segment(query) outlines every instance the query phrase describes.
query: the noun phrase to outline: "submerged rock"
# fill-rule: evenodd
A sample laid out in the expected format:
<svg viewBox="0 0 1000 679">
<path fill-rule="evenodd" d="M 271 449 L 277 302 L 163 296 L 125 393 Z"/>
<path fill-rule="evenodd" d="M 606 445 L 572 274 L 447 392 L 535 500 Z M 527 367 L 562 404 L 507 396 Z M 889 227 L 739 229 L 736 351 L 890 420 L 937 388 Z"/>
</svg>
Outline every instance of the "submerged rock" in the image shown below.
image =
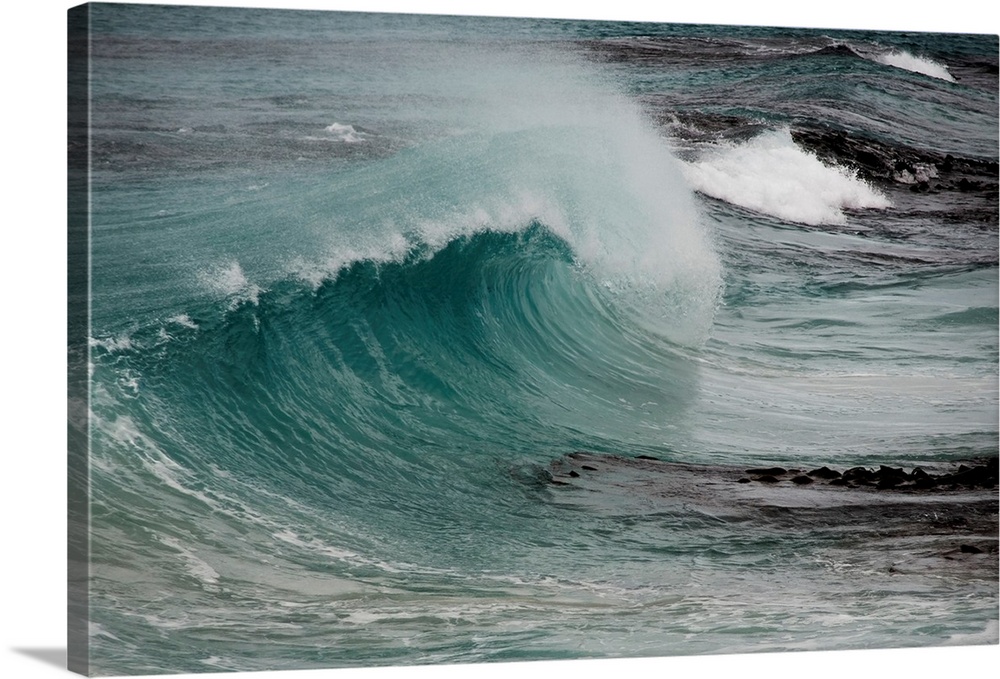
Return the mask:
<svg viewBox="0 0 1000 679">
<path fill-rule="evenodd" d="M 921 467 L 915 467 L 909 474 L 904 468 L 881 465 L 876 469 L 860 466 L 853 467 L 841 472 L 828 466 L 823 466 L 804 473 L 797 469 L 787 469 L 777 466 L 745 469 L 740 475 L 734 467 L 725 472 L 725 478 L 730 483 L 749 484 L 755 481 L 761 484 L 774 485 L 786 480 L 798 486 L 836 487 L 848 490 L 860 490 L 899 493 L 970 491 L 976 489 L 994 489 L 998 482 L 998 457 L 977 459 L 957 466 L 954 471 L 934 474 Z M 694 471 L 703 467 L 666 462 L 646 454 L 631 457 L 607 456 L 579 451 L 566 454 L 562 462 L 554 462 L 550 468 L 551 483 L 555 485 L 570 485 L 578 479 L 583 481 L 580 471 L 599 473 L 606 470 L 605 465 L 597 465 L 598 461 L 611 462 L 622 465 L 635 465 L 637 469 L 657 468 Z M 600 478 L 594 474 L 587 474 L 587 478 Z M 645 461 L 658 462 L 649 466 Z"/>
</svg>

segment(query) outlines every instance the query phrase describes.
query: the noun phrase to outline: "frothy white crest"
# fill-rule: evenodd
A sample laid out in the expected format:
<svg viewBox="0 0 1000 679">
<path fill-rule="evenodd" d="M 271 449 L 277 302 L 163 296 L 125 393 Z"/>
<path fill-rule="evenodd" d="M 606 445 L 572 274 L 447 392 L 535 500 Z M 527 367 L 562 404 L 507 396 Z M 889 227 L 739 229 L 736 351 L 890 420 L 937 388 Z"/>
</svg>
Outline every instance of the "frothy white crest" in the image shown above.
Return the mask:
<svg viewBox="0 0 1000 679">
<path fill-rule="evenodd" d="M 334 281 L 343 270 L 358 262 L 369 262 L 377 264 L 402 263 L 418 249 L 427 257 L 431 257 L 455 239 L 486 232 L 515 233 L 535 222 L 545 224 L 548 229 L 560 237 L 569 238 L 570 232 L 565 217 L 560 211 L 536 195 L 527 192 L 514 200 L 474 206 L 440 219 L 418 219 L 403 233 L 392 226 L 376 238 L 349 246 L 335 245 L 325 257 L 311 260 L 300 256 L 290 262 L 289 271 L 316 289 L 325 281 Z"/>
<path fill-rule="evenodd" d="M 347 143 L 357 143 L 365 140 L 365 134 L 356 130 L 353 126 L 334 122 L 325 128 L 325 131 L 329 133 L 340 141 Z"/>
<path fill-rule="evenodd" d="M 233 261 L 202 273 L 200 277 L 203 284 L 215 293 L 231 298 L 233 307 L 247 301 L 255 305 L 258 304 L 259 296 L 264 290 L 249 281 L 238 261 Z"/>
<path fill-rule="evenodd" d="M 358 262 L 370 262 L 378 264 L 403 261 L 416 245 L 404 235 L 397 233 L 391 233 L 379 243 L 370 242 L 356 245 L 336 248 L 323 258 L 316 260 L 308 260 L 303 257 L 296 257 L 290 264 L 291 273 L 309 284 L 316 290 L 324 281 L 334 281 L 343 270 Z"/>
<path fill-rule="evenodd" d="M 955 79 L 949 72 L 947 67 L 924 57 L 916 56 L 905 51 L 900 50 L 877 55 L 872 58 L 879 63 L 955 83 Z"/>
<path fill-rule="evenodd" d="M 685 164 L 684 175 L 694 189 L 712 197 L 785 220 L 810 225 L 840 225 L 847 222 L 843 209 L 883 209 L 891 207 L 891 202 L 848 169 L 824 164 L 814 155 L 795 145 L 788 130 L 784 129 L 762 134 L 741 145 L 725 144 L 710 151 L 697 161 Z"/>
<path fill-rule="evenodd" d="M 429 246 L 432 252 L 438 251 L 456 238 L 487 232 L 502 233 L 515 233 L 523 230 L 533 223 L 543 223 L 553 234 L 568 239 L 572 236 L 565 217 L 558 208 L 531 192 L 526 191 L 518 195 L 495 201 L 483 200 L 476 205 L 443 219 L 429 220 L 420 220 L 414 228 L 415 238 L 420 242 Z"/>
</svg>

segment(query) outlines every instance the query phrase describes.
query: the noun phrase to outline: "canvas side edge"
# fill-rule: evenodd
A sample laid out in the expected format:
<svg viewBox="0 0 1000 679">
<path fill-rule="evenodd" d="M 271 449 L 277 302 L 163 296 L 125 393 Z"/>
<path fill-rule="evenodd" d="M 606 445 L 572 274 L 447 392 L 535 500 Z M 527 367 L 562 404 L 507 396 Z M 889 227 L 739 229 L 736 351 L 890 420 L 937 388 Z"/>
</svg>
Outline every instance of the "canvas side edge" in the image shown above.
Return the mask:
<svg viewBox="0 0 1000 679">
<path fill-rule="evenodd" d="M 67 450 L 68 456 L 67 485 L 67 669 L 87 676 L 90 672 L 89 641 L 90 501 L 89 464 L 89 424 L 90 402 L 89 371 L 90 265 L 90 5 L 81 5 L 67 10 L 67 66 L 68 122 L 67 191 Z"/>
</svg>

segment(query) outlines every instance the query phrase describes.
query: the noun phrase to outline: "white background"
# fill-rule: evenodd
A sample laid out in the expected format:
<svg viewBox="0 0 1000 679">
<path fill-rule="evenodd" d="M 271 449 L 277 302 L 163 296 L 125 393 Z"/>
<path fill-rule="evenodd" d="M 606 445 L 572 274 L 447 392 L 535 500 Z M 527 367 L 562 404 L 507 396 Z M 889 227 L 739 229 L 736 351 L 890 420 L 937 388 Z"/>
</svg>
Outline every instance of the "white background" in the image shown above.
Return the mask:
<svg viewBox="0 0 1000 679">
<path fill-rule="evenodd" d="M 65 260 L 66 256 L 65 179 L 65 42 L 66 10 L 77 3 L 54 0 L 15 0 L 4 5 L 2 25 L 0 160 L 0 353 L 3 388 L 0 392 L 0 607 L 0 677 L 21 678 L 64 676 L 62 653 L 65 649 L 65 466 Z M 997 11 L 992 2 L 956 1 L 824 0 L 808 2 L 701 0 L 678 6 L 662 0 L 567 1 L 547 0 L 368 0 L 274 0 L 255 2 L 190 0 L 184 4 L 581 18 L 812 27 L 998 33 Z M 900 651 L 857 651 L 611 661 L 578 661 L 489 665 L 229 674 L 254 679 L 423 679 L 468 677 L 594 677 L 618 674 L 640 677 L 737 675 L 741 677 L 871 677 L 884 675 L 908 677 L 988 676 L 1000 663 L 1000 645 Z"/>
</svg>

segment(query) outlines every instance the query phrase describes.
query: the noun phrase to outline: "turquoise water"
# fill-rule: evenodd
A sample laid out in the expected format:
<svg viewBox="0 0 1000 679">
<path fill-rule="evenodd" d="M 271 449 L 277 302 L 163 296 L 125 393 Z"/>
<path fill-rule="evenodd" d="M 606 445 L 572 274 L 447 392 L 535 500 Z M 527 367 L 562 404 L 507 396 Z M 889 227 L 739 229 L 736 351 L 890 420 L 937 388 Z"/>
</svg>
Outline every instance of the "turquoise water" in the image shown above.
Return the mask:
<svg viewBox="0 0 1000 679">
<path fill-rule="evenodd" d="M 997 37 L 818 32 L 608 23 L 95 5 L 92 18 L 91 669 L 107 674 L 930 645 L 996 639 L 996 581 L 931 576 L 894 580 L 878 554 L 858 552 L 829 530 L 788 535 L 636 500 L 612 487 L 593 504 L 570 501 L 549 483 L 548 465 L 575 450 L 694 463 L 929 466 L 997 453 Z M 820 162 L 796 135 L 813 127 L 859 135 L 879 149 L 951 156 L 978 170 L 976 190 L 922 191 L 914 164 L 879 183 Z"/>
</svg>

